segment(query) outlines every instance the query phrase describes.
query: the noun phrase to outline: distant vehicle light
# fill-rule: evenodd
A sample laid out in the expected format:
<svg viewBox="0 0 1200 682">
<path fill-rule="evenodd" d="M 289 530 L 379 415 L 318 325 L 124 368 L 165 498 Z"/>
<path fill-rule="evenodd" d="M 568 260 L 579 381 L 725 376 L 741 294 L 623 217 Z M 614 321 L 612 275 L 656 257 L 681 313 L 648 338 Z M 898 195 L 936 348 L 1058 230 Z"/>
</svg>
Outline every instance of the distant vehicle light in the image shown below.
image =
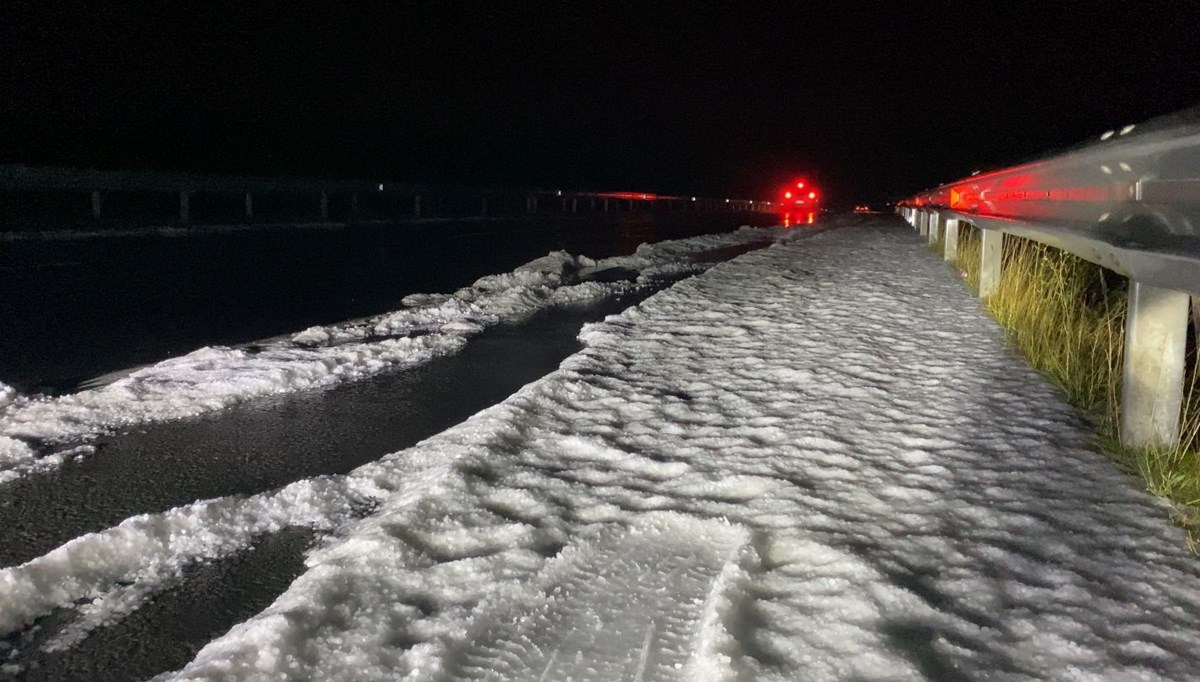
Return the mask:
<svg viewBox="0 0 1200 682">
<path fill-rule="evenodd" d="M 808 198 L 811 199 L 816 199 L 816 195 L 817 196 L 815 192 L 811 192 L 808 194 Z"/>
<path fill-rule="evenodd" d="M 791 191 L 787 191 L 786 193 L 785 191 L 784 197 L 787 199 L 791 199 L 793 195 Z"/>
<path fill-rule="evenodd" d="M 805 187 L 805 183 L 803 182 L 798 182 L 797 184 L 797 188 L 799 189 L 803 189 Z"/>
</svg>

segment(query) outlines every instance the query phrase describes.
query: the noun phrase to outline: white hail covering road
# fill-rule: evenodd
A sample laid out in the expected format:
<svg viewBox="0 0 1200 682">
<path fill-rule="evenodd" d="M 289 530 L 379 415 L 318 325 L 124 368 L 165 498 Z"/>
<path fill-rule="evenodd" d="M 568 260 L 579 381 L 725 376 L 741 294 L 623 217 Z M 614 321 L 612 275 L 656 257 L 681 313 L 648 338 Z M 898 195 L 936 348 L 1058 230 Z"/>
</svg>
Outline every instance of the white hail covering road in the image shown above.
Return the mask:
<svg viewBox="0 0 1200 682">
<path fill-rule="evenodd" d="M 302 574 L 270 607 L 206 646 L 174 679 L 646 680 L 1043 679 L 1189 679 L 1200 667 L 1200 567 L 1162 507 L 1092 448 L 1086 425 L 1012 350 L 954 273 L 897 221 L 875 218 L 745 255 L 713 268 L 581 333 L 587 347 L 551 374 L 454 428 L 343 476 L 307 480 L 251 498 L 226 498 L 136 518 L 0 573 L 0 634 L 19 628 L 55 606 L 91 596 L 75 624 L 47 646 L 64 647 L 135 608 L 192 561 L 226 555 L 285 525 L 302 525 L 330 531 Z"/>
<path fill-rule="evenodd" d="M 781 229 L 743 227 L 737 231 L 641 245 L 634 255 L 595 260 L 558 251 L 505 273 L 487 276 L 451 294 L 416 294 L 406 297 L 401 310 L 337 325 L 312 327 L 297 334 L 238 347 L 204 347 L 186 355 L 97 378 L 95 388 L 60 397 L 22 396 L 0 382 L 0 483 L 61 465 L 66 459 L 92 454 L 88 441 L 109 430 L 194 416 L 262 396 L 319 388 L 425 362 L 458 351 L 473 335 L 498 322 L 516 321 L 543 308 L 612 295 L 667 277 L 700 272 L 712 264 L 691 259 L 710 251 L 776 239 L 791 239 L 795 233 Z M 592 276 L 622 268 L 632 279 L 628 281 L 596 281 Z"/>
</svg>

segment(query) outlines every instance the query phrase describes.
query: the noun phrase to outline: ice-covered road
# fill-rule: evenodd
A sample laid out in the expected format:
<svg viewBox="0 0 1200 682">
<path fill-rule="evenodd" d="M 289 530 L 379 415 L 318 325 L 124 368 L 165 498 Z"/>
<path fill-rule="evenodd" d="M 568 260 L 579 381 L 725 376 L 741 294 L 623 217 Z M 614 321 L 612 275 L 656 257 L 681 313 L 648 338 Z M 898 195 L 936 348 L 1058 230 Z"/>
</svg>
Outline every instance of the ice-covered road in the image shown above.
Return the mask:
<svg viewBox="0 0 1200 682">
<path fill-rule="evenodd" d="M 633 309 L 583 330 L 586 348 L 543 379 L 458 426 L 344 476 L 309 479 L 254 498 L 227 498 L 137 519 L 0 574 L 0 631 L 9 631 L 55 604 L 92 596 L 75 630 L 61 635 L 58 647 L 131 609 L 187 557 L 215 555 L 291 524 L 332 533 L 307 559 L 307 570 L 270 607 L 203 648 L 178 679 L 647 680 L 798 679 L 1189 679 L 1200 669 L 1200 566 L 1158 504 L 1094 450 L 1080 418 L 1003 341 L 1003 336 L 950 269 L 897 221 L 879 218 L 744 255 L 662 292 Z"/>
</svg>

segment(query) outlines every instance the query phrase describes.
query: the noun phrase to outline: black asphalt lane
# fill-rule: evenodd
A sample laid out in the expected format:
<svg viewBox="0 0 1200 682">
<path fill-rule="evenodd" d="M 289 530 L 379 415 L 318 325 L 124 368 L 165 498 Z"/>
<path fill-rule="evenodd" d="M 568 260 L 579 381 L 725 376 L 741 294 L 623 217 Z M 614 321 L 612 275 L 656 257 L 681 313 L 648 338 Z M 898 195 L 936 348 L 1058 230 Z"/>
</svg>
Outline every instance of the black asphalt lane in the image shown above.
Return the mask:
<svg viewBox="0 0 1200 682">
<path fill-rule="evenodd" d="M 461 352 L 411 368 L 323 390 L 255 400 L 194 418 L 156 424 L 97 440 L 97 452 L 47 473 L 31 475 L 0 487 L 0 527 L 6 530 L 0 546 L 0 566 L 14 565 L 36 557 L 82 534 L 108 528 L 136 514 L 162 511 L 201 499 L 271 490 L 300 479 L 326 474 L 341 474 L 433 435 L 506 398 L 520 387 L 556 369 L 560 361 L 580 348 L 576 337 L 582 325 L 627 308 L 653 292 L 648 290 L 577 307 L 542 311 L 523 323 L 498 325 L 471 339 Z"/>
<path fill-rule="evenodd" d="M 137 514 L 160 512 L 203 499 L 268 491 L 301 479 L 328 474 L 341 474 L 433 435 L 506 398 L 522 386 L 556 369 L 560 361 L 580 348 L 576 337 L 582 325 L 636 304 L 670 282 L 663 282 L 632 293 L 543 311 L 522 322 L 498 325 L 471 339 L 461 352 L 415 367 L 321 390 L 258 399 L 189 419 L 146 425 L 131 431 L 101 437 L 95 442 L 96 452 L 44 473 L 33 474 L 0 486 L 0 527 L 6 530 L 0 546 L 0 568 L 33 559 L 82 534 L 105 529 Z M 717 250 L 696 257 L 708 261 L 722 261 L 766 244 L 760 243 Z"/>
<path fill-rule="evenodd" d="M 96 453 L 57 469 L 0 486 L 0 528 L 6 529 L 0 548 L 0 566 L 12 566 L 43 554 L 82 534 L 110 527 L 135 514 L 162 511 L 200 499 L 267 491 L 310 476 L 342 473 L 413 444 L 505 399 L 524 385 L 556 369 L 561 361 L 581 347 L 576 337 L 582 325 L 633 306 L 672 282 L 664 282 L 629 294 L 539 312 L 522 321 L 495 326 L 472 339 L 461 352 L 419 366 L 324 390 L 252 401 L 200 417 L 152 425 L 99 439 Z M 59 609 L 30 627 L 0 640 L 0 664 L 18 664 L 15 680 L 87 680 L 144 678 L 182 667 L 209 641 L 268 606 L 303 570 L 303 558 L 314 537 L 310 531 L 295 528 L 258 539 L 252 548 L 221 560 L 187 567 L 180 578 L 127 617 L 92 631 L 86 639 L 65 651 L 45 652 L 41 647 L 75 619 L 74 609 Z M 707 261 L 725 260 L 766 245 L 762 243 L 713 251 L 701 257 Z"/>
<path fill-rule="evenodd" d="M 580 348 L 577 335 L 582 325 L 637 304 L 656 291 L 649 288 L 632 294 L 543 311 L 519 323 L 498 325 L 471 339 L 461 352 L 415 367 L 324 390 L 253 401 L 196 418 L 154 425 L 101 439 L 95 454 L 54 471 L 0 486 L 0 526 L 7 529 L 0 547 L 0 565 L 13 565 L 35 558 L 82 534 L 110 527 L 133 515 L 164 510 L 201 499 L 270 490 L 307 477 L 342 473 L 431 436 L 506 398 L 522 386 L 556 369 L 562 360 Z M 68 651 L 44 652 L 41 647 L 75 619 L 74 609 L 60 609 L 23 631 L 0 640 L 0 662 L 20 665 L 19 680 L 95 680 L 144 678 L 184 666 L 205 643 L 268 606 L 303 570 L 303 558 L 313 534 L 301 529 L 286 529 L 283 533 L 258 539 L 253 549 L 218 561 L 188 567 L 180 581 L 155 595 L 150 602 L 117 623 L 97 629 Z"/>
<path fill-rule="evenodd" d="M 67 650 L 47 652 L 41 648 L 74 619 L 74 609 L 62 608 L 38 621 L 35 627 L 0 640 L 0 662 L 19 666 L 20 670 L 9 676 L 0 668 L 0 680 L 89 682 L 145 679 L 184 667 L 205 644 L 269 606 L 304 570 L 304 556 L 314 537 L 307 530 L 291 528 L 259 539 L 250 548 L 225 559 L 188 566 L 178 580 L 119 622 L 95 628 L 85 639 Z M 12 649 L 8 653 L 3 650 L 5 643 Z"/>
</svg>

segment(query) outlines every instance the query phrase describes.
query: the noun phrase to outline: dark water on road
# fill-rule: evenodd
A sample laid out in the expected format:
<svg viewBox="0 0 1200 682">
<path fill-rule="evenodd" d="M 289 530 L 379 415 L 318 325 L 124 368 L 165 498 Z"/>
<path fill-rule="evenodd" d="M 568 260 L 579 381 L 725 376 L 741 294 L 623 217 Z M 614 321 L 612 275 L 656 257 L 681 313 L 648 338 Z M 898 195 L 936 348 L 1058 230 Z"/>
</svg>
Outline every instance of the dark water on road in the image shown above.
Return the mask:
<svg viewBox="0 0 1200 682">
<path fill-rule="evenodd" d="M 25 393 L 72 392 L 79 382 L 110 371 L 154 362 L 208 345 L 241 343 L 395 309 L 403 297 L 411 293 L 452 291 L 484 275 L 506 271 L 555 249 L 598 257 L 631 253 L 639 243 L 729 230 L 750 221 L 769 225 L 774 217 L 763 214 L 630 214 L 533 220 L 449 221 L 226 231 L 199 231 L 181 236 L 153 234 L 62 239 L 14 240 L 0 238 L 0 380 Z"/>
</svg>

